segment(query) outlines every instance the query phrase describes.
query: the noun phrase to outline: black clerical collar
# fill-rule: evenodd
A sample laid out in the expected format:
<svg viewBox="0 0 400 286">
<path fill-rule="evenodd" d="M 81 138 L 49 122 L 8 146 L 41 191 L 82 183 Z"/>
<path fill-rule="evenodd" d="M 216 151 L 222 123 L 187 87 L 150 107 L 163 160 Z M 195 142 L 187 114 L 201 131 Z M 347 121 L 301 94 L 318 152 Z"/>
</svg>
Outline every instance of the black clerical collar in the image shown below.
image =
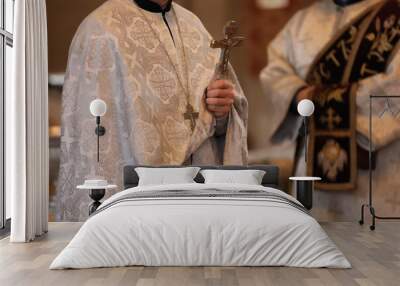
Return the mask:
<svg viewBox="0 0 400 286">
<path fill-rule="evenodd" d="M 166 18 L 166 13 L 170 11 L 172 6 L 172 0 L 169 0 L 166 5 L 165 8 L 162 7 L 158 4 L 149 0 L 134 0 L 137 5 L 141 8 L 147 11 L 154 13 L 161 13 L 162 15 L 163 20 L 167 27 L 174 43 L 175 45 L 175 42 L 173 34 L 168 22 Z"/>
<path fill-rule="evenodd" d="M 137 5 L 141 8 L 147 11 L 154 13 L 161 13 L 165 14 L 165 13 L 170 11 L 172 6 L 172 0 L 169 0 L 165 8 L 162 7 L 158 4 L 149 0 L 134 0 Z"/>
<path fill-rule="evenodd" d="M 360 2 L 364 0 L 333 0 L 333 2 L 337 5 L 341 7 L 344 7 L 352 5 Z"/>
</svg>

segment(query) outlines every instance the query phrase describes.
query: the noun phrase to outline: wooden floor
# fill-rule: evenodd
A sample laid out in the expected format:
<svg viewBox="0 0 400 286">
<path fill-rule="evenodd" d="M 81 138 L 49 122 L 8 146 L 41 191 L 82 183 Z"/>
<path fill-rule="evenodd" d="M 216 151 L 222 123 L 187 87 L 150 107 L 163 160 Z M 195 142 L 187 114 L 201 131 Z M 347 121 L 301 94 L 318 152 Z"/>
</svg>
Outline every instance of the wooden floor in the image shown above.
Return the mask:
<svg viewBox="0 0 400 286">
<path fill-rule="evenodd" d="M 380 222 L 375 232 L 370 232 L 367 225 L 362 227 L 354 223 L 324 223 L 323 227 L 344 253 L 353 265 L 353 269 L 347 270 L 317 269 L 302 269 L 278 267 L 244 267 L 240 268 L 228 267 L 219 268 L 213 267 L 163 268 L 149 267 L 151 268 L 137 267 L 105 269 L 53 271 L 48 270 L 49 264 L 78 230 L 81 224 L 77 223 L 51 223 L 48 235 L 30 244 L 10 244 L 7 238 L 0 241 L 0 286 L 35 285 L 69 286 L 82 285 L 131 285 L 144 286 L 163 285 L 170 286 L 191 285 L 195 286 L 218 285 L 235 286 L 292 285 L 359 285 L 363 286 L 378 285 L 386 286 L 395 285 L 400 285 L 400 222 Z"/>
</svg>

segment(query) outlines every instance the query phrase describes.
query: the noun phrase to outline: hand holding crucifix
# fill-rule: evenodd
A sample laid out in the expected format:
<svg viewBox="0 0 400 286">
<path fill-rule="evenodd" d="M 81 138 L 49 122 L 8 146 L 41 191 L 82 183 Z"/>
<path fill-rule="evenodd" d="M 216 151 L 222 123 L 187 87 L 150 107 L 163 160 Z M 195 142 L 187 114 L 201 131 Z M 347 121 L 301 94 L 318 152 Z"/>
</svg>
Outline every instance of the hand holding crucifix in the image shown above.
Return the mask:
<svg viewBox="0 0 400 286">
<path fill-rule="evenodd" d="M 232 49 L 241 45 L 245 38 L 237 35 L 239 27 L 237 21 L 230 21 L 224 28 L 224 39 L 220 40 L 213 40 L 210 45 L 214 49 L 218 48 L 222 50 L 220 60 L 217 69 L 217 79 L 210 84 L 207 89 L 206 99 L 207 109 L 217 117 L 224 117 L 228 115 L 234 102 L 235 92 L 233 84 L 228 80 L 224 80 L 228 77 L 229 69 L 229 62 Z"/>
</svg>

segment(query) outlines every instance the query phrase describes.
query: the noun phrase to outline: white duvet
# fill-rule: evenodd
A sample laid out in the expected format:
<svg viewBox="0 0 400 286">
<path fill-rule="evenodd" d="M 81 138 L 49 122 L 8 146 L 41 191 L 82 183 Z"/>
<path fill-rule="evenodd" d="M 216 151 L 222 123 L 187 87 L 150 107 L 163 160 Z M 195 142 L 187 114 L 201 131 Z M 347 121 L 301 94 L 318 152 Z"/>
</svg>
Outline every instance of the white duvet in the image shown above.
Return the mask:
<svg viewBox="0 0 400 286">
<path fill-rule="evenodd" d="M 282 196 L 298 203 L 295 199 L 278 190 L 259 186 L 222 184 L 183 184 L 177 185 L 138 187 L 121 192 L 106 200 L 99 209 L 105 208 L 90 218 L 81 228 L 74 238 L 52 263 L 49 269 L 110 267 L 141 265 L 148 266 L 279 266 L 349 268 L 350 264 L 341 252 L 330 239 L 315 219 L 298 209 L 288 204 L 254 198 L 196 198 L 157 198 L 127 201 L 111 204 L 117 199 L 135 192 L 181 190 L 204 191 L 211 189 L 221 191 L 260 190 Z"/>
</svg>

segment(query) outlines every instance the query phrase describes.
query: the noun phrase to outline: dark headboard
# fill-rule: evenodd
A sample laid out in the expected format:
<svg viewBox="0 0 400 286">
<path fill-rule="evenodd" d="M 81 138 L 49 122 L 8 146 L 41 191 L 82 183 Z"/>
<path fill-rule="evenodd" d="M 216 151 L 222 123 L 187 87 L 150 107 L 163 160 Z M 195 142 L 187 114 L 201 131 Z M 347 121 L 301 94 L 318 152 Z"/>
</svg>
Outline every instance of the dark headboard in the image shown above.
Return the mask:
<svg viewBox="0 0 400 286">
<path fill-rule="evenodd" d="M 279 169 L 277 166 L 269 165 L 255 165 L 251 166 L 197 166 L 203 169 L 212 169 L 235 170 L 244 170 L 251 169 L 262 170 L 267 171 L 262 181 L 262 185 L 268 187 L 278 188 L 279 174 Z M 123 179 L 124 181 L 124 189 L 132 188 L 138 186 L 139 178 L 135 170 L 136 167 L 145 167 L 154 168 L 158 166 L 137 166 L 125 166 L 124 169 Z M 198 183 L 204 183 L 204 179 L 199 172 L 195 180 Z M 183 166 L 163 166 L 161 167 L 174 168 L 181 167 Z"/>
</svg>

